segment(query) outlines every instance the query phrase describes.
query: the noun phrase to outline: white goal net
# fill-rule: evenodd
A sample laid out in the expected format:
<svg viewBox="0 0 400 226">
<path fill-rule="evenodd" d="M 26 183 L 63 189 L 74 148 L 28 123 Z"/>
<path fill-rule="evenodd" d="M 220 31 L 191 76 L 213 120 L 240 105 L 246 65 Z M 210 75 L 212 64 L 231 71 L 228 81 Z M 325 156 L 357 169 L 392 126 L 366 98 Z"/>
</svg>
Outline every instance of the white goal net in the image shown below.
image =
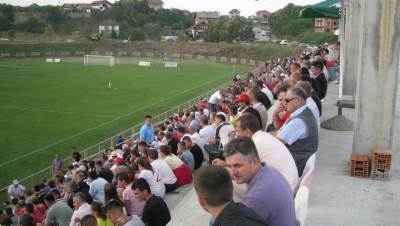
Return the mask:
<svg viewBox="0 0 400 226">
<path fill-rule="evenodd" d="M 115 61 L 115 57 L 113 56 L 94 55 L 93 55 L 84 55 L 84 65 L 101 65 L 114 66 L 116 62 Z"/>
</svg>

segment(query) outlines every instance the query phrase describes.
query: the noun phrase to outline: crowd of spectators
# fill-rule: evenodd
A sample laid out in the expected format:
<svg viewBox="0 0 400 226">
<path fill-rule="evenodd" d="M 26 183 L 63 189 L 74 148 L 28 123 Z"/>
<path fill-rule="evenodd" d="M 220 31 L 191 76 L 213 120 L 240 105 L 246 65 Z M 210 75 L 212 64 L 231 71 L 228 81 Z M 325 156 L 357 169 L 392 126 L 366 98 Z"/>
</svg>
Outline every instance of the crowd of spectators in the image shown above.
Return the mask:
<svg viewBox="0 0 400 226">
<path fill-rule="evenodd" d="M 308 158 L 317 151 L 320 117 L 322 113 L 322 101 L 327 92 L 327 77 L 323 72 L 326 64 L 323 54 L 326 50 L 322 49 L 309 54 L 299 52 L 290 58 L 275 60 L 244 76 L 235 76 L 232 84 L 228 87 L 221 87 L 206 100 L 172 116 L 161 124 L 153 125 L 151 115 L 146 115 L 138 137 L 130 138 L 119 137 L 117 145 L 106 150 L 99 157 L 89 160 L 83 159 L 75 145 L 71 151 L 73 163 L 66 167 L 58 154 L 54 158 L 52 166 L 54 176 L 50 179 L 45 179 L 31 189 L 27 189 L 15 180 L 8 190 L 9 198 L 4 207 L 0 217 L 1 225 L 56 225 L 60 226 L 91 225 L 105 226 L 114 225 L 146 225 L 151 226 L 166 225 L 171 219 L 169 209 L 163 199 L 167 193 L 175 193 L 178 187 L 192 183 L 194 173 L 194 186 L 199 198 L 200 205 L 212 215 L 211 225 L 234 225 L 238 222 L 245 223 L 239 225 L 296 225 L 293 199 Z"/>
</svg>

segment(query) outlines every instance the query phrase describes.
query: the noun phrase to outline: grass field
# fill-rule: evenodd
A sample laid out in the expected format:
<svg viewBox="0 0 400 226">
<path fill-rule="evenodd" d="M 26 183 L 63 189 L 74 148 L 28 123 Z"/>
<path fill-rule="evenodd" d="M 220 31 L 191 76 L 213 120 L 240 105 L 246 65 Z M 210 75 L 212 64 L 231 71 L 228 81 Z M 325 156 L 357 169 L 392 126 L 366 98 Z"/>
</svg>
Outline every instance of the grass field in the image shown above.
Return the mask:
<svg viewBox="0 0 400 226">
<path fill-rule="evenodd" d="M 43 59 L 23 59 L 19 65 L 15 59 L 0 60 L 0 133 L 2 150 L 0 154 L 0 187 L 8 186 L 14 178 L 22 178 L 50 165 L 55 152 L 64 157 L 70 156 L 71 145 L 77 145 L 81 150 L 113 135 L 142 121 L 144 115 L 149 113 L 155 115 L 165 111 L 183 102 L 199 95 L 231 79 L 233 75 L 233 65 L 215 63 L 203 61 L 180 61 L 180 67 L 176 69 L 166 69 L 160 62 L 149 68 L 139 67 L 134 64 L 121 64 L 114 67 L 102 66 L 83 66 L 81 58 L 75 60 L 71 58 L 60 64 L 46 64 Z M 241 74 L 252 69 L 248 66 L 238 66 L 234 69 Z M 110 90 L 106 87 L 110 79 L 115 89 Z"/>
</svg>

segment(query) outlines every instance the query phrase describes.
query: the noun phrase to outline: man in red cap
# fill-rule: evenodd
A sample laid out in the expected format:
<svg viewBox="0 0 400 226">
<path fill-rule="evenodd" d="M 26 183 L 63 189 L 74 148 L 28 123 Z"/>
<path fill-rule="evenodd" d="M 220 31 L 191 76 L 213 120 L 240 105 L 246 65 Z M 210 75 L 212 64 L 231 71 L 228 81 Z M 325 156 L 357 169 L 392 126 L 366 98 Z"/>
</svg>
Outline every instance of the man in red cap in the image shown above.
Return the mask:
<svg viewBox="0 0 400 226">
<path fill-rule="evenodd" d="M 238 104 L 239 108 L 238 110 L 239 114 L 248 113 L 253 114 L 258 120 L 261 127 L 263 128 L 261 118 L 257 110 L 248 105 L 250 104 L 250 97 L 245 93 L 241 93 L 235 100 L 236 103 Z"/>
</svg>

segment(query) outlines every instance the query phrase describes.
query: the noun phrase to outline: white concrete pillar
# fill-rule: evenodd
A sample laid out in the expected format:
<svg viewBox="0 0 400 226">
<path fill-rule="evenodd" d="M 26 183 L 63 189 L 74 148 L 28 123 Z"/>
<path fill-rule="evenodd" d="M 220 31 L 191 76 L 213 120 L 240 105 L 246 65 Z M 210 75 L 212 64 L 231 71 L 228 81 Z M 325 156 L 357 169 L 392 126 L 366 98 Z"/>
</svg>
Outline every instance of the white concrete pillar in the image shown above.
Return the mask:
<svg viewBox="0 0 400 226">
<path fill-rule="evenodd" d="M 397 82 L 399 78 L 400 68 L 400 1 L 394 0 L 351 0 L 352 4 L 357 4 L 356 11 L 359 11 L 359 17 L 352 17 L 352 20 L 359 20 L 359 27 L 355 28 L 360 32 L 361 36 L 359 40 L 359 53 L 356 58 L 346 58 L 346 61 L 352 61 L 356 63 L 357 70 L 356 115 L 356 120 L 353 144 L 353 153 L 364 154 L 370 154 L 372 147 L 386 148 L 391 149 L 395 153 L 399 150 L 393 150 L 394 133 L 395 111 L 396 108 Z M 353 29 L 351 26 L 346 29 Z"/>
</svg>

